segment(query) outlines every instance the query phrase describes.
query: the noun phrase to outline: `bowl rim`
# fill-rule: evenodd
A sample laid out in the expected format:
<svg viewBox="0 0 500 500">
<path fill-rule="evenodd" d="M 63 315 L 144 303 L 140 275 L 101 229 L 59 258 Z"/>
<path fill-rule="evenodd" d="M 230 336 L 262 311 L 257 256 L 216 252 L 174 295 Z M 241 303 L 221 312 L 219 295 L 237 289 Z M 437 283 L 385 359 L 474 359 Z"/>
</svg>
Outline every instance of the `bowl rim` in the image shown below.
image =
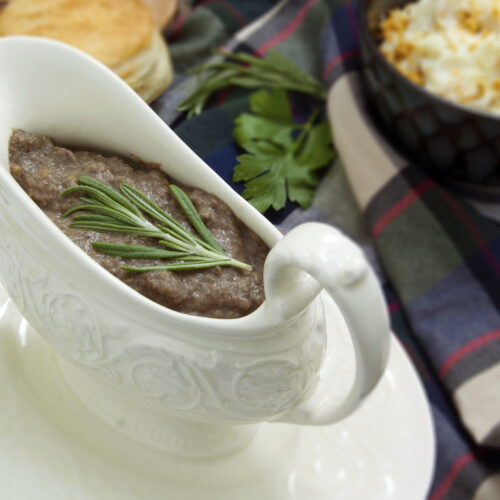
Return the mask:
<svg viewBox="0 0 500 500">
<path fill-rule="evenodd" d="M 371 32 L 368 22 L 368 12 L 370 8 L 369 4 L 375 0 L 358 0 L 358 9 L 357 16 L 361 43 L 366 45 L 377 60 L 393 77 L 404 85 L 408 86 L 414 92 L 433 102 L 435 105 L 451 108 L 454 113 L 458 112 L 464 115 L 469 115 L 478 120 L 485 120 L 500 126 L 500 116 L 490 112 L 463 105 L 455 101 L 444 98 L 428 90 L 424 87 L 418 85 L 409 79 L 387 60 L 380 50 Z M 415 3 L 419 0 L 405 0 L 404 4 Z"/>
</svg>

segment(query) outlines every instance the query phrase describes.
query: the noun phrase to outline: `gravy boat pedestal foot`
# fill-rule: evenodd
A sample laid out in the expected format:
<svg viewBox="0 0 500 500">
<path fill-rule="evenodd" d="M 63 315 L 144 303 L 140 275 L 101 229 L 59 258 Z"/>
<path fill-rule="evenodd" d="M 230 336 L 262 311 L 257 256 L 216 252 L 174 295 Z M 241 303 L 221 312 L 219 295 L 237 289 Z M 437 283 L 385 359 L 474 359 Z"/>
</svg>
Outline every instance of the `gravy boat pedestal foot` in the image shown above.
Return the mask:
<svg viewBox="0 0 500 500">
<path fill-rule="evenodd" d="M 167 415 L 132 399 L 127 395 L 117 391 L 115 387 L 95 378 L 61 356 L 56 355 L 57 364 L 64 380 L 77 399 L 92 413 L 114 429 L 141 444 L 178 457 L 202 459 L 210 459 L 236 451 L 249 444 L 258 432 L 259 424 L 240 425 L 214 424 L 192 421 Z"/>
</svg>

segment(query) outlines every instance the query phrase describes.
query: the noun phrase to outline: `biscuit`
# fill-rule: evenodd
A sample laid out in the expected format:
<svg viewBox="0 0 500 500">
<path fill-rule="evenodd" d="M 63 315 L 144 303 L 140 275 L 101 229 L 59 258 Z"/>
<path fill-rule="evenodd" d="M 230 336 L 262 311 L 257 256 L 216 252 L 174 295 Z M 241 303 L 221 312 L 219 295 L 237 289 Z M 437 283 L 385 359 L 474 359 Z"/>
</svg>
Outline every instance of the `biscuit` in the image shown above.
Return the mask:
<svg viewBox="0 0 500 500">
<path fill-rule="evenodd" d="M 44 37 L 59 40 L 82 50 L 105 64 L 122 78 L 149 103 L 166 89 L 172 78 L 172 69 L 166 44 L 159 32 L 150 9 L 140 0 L 11 0 L 0 12 L 0 36 L 15 35 L 27 35 Z"/>
<path fill-rule="evenodd" d="M 169 25 L 170 25 L 177 11 L 178 5 L 177 0 L 143 0 L 153 13 L 153 16 L 157 24 L 162 31 Z"/>
</svg>

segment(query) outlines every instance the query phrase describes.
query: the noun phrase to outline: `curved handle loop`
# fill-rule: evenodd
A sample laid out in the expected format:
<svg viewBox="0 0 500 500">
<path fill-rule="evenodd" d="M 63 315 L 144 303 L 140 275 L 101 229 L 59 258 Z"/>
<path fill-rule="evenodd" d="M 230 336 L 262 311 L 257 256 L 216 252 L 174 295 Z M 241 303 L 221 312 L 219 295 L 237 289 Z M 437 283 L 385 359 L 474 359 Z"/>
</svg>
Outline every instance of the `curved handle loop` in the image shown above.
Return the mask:
<svg viewBox="0 0 500 500">
<path fill-rule="evenodd" d="M 273 313 L 279 315 L 284 322 L 306 308 L 324 287 L 339 308 L 349 329 L 355 355 L 356 369 L 354 381 L 350 393 L 342 403 L 333 405 L 329 402 L 328 391 L 331 384 L 328 378 L 328 363 L 321 368 L 320 379 L 313 392 L 294 408 L 280 417 L 278 421 L 310 425 L 321 425 L 333 423 L 351 414 L 376 385 L 384 371 L 388 358 L 390 334 L 388 314 L 383 295 L 375 275 L 369 266 L 360 248 L 340 232 L 327 224 L 307 223 L 293 229 L 269 253 L 264 270 L 264 284 L 268 305 Z"/>
</svg>

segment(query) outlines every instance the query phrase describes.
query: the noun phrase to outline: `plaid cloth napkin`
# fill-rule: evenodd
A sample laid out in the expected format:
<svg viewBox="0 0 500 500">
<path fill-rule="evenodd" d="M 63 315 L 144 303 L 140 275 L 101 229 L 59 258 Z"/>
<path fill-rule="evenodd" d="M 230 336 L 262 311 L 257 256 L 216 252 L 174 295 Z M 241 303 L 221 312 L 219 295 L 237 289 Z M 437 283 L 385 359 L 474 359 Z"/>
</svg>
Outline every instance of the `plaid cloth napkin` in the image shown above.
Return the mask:
<svg viewBox="0 0 500 500">
<path fill-rule="evenodd" d="M 385 287 L 394 330 L 408 352 L 422 378 L 431 406 L 437 437 L 437 462 L 434 480 L 429 495 L 430 500 L 496 500 L 500 498 L 500 324 L 500 225 L 481 215 L 469 204 L 446 190 L 395 152 L 374 127 L 364 110 L 359 78 L 360 60 L 355 4 L 347 0 L 285 0 L 278 3 L 264 0 L 207 0 L 189 6 L 182 4 L 181 13 L 166 34 L 177 73 L 174 85 L 152 106 L 190 147 L 240 193 L 244 186 L 232 183 L 232 171 L 240 152 L 232 139 L 233 121 L 238 114 L 248 109 L 248 92 L 229 90 L 215 96 L 207 110 L 197 117 L 187 120 L 175 111 L 176 106 L 198 82 L 185 74 L 188 68 L 207 59 L 215 46 L 264 56 L 270 49 L 277 50 L 302 69 L 324 80 L 330 88 L 327 107 L 340 159 L 327 173 L 317 191 L 313 206 L 305 211 L 289 203 L 282 211 L 265 214 L 284 231 L 304 221 L 315 220 L 335 224 L 359 241 L 378 270 Z"/>
</svg>

